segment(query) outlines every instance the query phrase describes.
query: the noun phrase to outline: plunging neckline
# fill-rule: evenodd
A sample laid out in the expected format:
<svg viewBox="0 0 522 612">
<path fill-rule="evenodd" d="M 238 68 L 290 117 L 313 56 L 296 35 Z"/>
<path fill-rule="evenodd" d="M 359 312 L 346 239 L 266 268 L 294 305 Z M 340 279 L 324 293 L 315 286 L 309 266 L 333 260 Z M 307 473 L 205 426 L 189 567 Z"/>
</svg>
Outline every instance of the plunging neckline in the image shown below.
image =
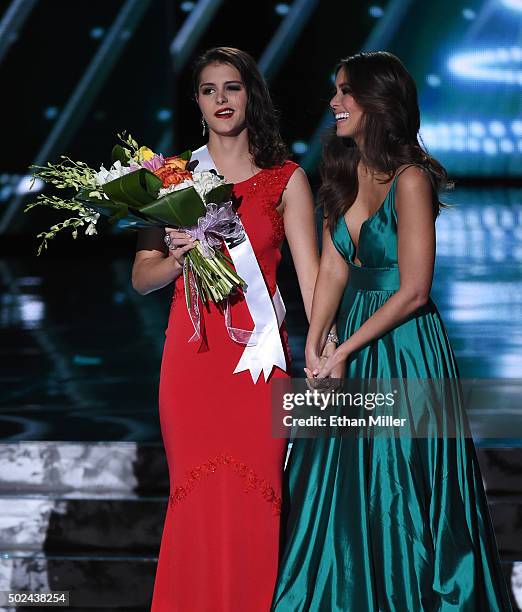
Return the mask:
<svg viewBox="0 0 522 612">
<path fill-rule="evenodd" d="M 342 215 L 342 219 L 344 223 L 345 228 L 350 241 L 354 249 L 354 257 L 351 263 L 355 266 L 361 268 L 363 263 L 359 264 L 355 263 L 355 260 L 360 260 L 358 256 L 360 242 L 361 240 L 361 234 L 365 225 L 373 218 L 379 213 L 386 203 L 395 185 L 396 180 L 399 174 L 398 172 L 393 179 L 392 184 L 386 195 L 384 200 L 378 207 L 373 214 L 368 217 L 361 223 L 358 236 L 359 238 L 356 246 L 347 224 L 345 216 L 346 213 Z"/>
</svg>

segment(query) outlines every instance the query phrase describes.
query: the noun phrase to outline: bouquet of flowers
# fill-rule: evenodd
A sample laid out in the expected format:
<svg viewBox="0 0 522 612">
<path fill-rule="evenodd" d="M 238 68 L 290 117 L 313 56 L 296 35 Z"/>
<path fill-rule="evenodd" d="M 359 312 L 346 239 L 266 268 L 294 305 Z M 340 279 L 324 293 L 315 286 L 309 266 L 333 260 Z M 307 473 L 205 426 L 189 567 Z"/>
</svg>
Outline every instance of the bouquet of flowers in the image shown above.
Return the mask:
<svg viewBox="0 0 522 612">
<path fill-rule="evenodd" d="M 59 189 L 69 189 L 74 193 L 67 199 L 52 195 L 40 194 L 35 201 L 26 207 L 25 212 L 38 205 L 74 212 L 72 216 L 36 236 L 41 239 L 38 255 L 47 247 L 47 242 L 64 229 L 71 229 L 73 238 L 77 237 L 79 229 L 85 226 L 85 235 L 96 235 L 96 224 L 101 214 L 112 223 L 117 221 L 120 227 L 135 229 L 151 227 L 178 227 L 196 239 L 196 247 L 185 253 L 184 274 L 187 307 L 191 309 L 191 300 L 197 291 L 205 304 L 210 300 L 219 303 L 245 283 L 233 268 L 232 260 L 221 250 L 224 239 L 229 244 L 239 244 L 244 238 L 244 229 L 230 201 L 232 186 L 214 171 L 195 171 L 195 162 L 191 164 L 191 150 L 179 155 L 166 158 L 137 143 L 131 135 L 117 134 L 122 144 L 114 146 L 112 153 L 112 164 L 108 170 L 102 165 L 98 172 L 84 163 L 62 155 L 60 163 L 43 166 L 32 166 L 34 179 L 39 178 Z"/>
</svg>

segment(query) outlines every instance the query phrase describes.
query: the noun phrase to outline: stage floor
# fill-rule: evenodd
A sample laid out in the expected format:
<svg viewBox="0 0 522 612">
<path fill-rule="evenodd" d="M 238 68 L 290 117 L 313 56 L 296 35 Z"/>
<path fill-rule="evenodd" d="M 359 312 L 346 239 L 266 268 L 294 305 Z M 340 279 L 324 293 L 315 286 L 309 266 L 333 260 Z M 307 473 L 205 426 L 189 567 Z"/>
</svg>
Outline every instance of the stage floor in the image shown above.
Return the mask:
<svg viewBox="0 0 522 612">
<path fill-rule="evenodd" d="M 139 296 L 131 287 L 132 248 L 104 258 L 94 238 L 85 256 L 85 240 L 80 255 L 72 239 L 67 252 L 51 243 L 47 254 L 39 258 L 33 255 L 30 237 L 20 237 L 28 243 L 27 256 L 7 254 L 0 263 L 0 440 L 12 442 L 28 440 L 113 441 L 157 442 L 161 441 L 157 409 L 157 386 L 164 335 L 172 291 L 170 287 L 146 296 Z M 522 188 L 458 188 L 445 199 L 455 206 L 443 211 L 437 222 L 437 265 L 432 294 L 446 324 L 464 378 L 519 378 L 522 370 Z M 306 324 L 291 263 L 287 251 L 280 269 L 280 286 L 287 307 L 294 376 L 302 376 Z"/>
</svg>

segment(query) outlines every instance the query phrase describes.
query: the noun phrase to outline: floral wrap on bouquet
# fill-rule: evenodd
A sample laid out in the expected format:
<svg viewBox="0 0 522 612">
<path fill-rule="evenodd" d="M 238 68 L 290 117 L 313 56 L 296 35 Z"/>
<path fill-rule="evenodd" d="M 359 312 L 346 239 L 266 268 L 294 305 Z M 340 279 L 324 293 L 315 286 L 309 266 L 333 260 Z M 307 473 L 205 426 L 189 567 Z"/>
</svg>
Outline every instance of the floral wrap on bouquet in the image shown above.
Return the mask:
<svg viewBox="0 0 522 612">
<path fill-rule="evenodd" d="M 247 345 L 252 339 L 252 332 L 231 327 L 228 297 L 240 288 L 246 289 L 246 282 L 236 273 L 231 259 L 224 252 L 223 245 L 238 245 L 245 239 L 244 229 L 230 199 L 233 186 L 214 170 L 196 171 L 197 161 L 191 163 L 191 150 L 177 156 L 167 157 L 153 153 L 148 147 L 140 147 L 130 135 L 118 135 L 123 145 L 114 146 L 112 153 L 112 164 L 108 170 L 103 165 L 96 171 L 83 162 L 76 162 L 65 156 L 60 163 L 34 167 L 33 176 L 53 185 L 58 189 L 71 189 L 75 193 L 68 199 L 41 194 L 24 211 L 40 205 L 50 208 L 72 211 L 76 214 L 37 236 L 42 240 L 37 255 L 59 231 L 69 228 L 76 239 L 80 228 L 86 225 L 85 235 L 97 234 L 96 225 L 100 216 L 107 217 L 110 223 L 118 222 L 119 227 L 130 229 L 177 227 L 195 239 L 195 247 L 185 253 L 183 269 L 186 303 L 195 331 L 189 342 L 201 339 L 198 300 L 224 303 L 227 330 L 233 340 Z"/>
</svg>

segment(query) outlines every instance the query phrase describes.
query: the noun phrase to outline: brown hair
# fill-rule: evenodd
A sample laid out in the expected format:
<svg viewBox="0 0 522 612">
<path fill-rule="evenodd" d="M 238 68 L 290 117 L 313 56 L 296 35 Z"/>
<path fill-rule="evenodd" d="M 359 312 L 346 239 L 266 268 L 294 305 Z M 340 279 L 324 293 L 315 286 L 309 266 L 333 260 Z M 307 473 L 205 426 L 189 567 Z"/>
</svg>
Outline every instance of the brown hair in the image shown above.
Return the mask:
<svg viewBox="0 0 522 612">
<path fill-rule="evenodd" d="M 288 156 L 288 150 L 281 137 L 279 129 L 277 113 L 272 102 L 268 87 L 253 58 L 247 53 L 238 49 L 229 47 L 216 47 L 205 52 L 197 59 L 193 67 L 193 91 L 197 99 L 201 72 L 208 65 L 212 63 L 226 63 L 232 65 L 239 71 L 247 93 L 246 119 L 249 141 L 249 149 L 257 168 L 267 168 L 282 165 Z"/>
<path fill-rule="evenodd" d="M 373 170 L 389 176 L 384 182 L 389 182 L 399 167 L 405 164 L 414 164 L 422 167 L 426 170 L 433 188 L 434 217 L 438 215 L 444 204 L 439 201 L 438 192 L 452 186 L 444 167 L 426 151 L 419 141 L 420 115 L 416 86 L 412 77 L 398 58 L 389 52 L 380 51 L 357 54 L 341 60 L 336 68 L 336 75 L 342 68 L 354 99 L 363 110 L 361 125 L 364 135 L 364 146 L 362 151 L 352 138 L 341 138 L 336 135 L 335 128 L 327 133 L 324 143 L 321 170 L 322 185 L 319 190 L 318 198 L 331 231 L 356 199 L 358 188 L 357 168 L 360 161 Z"/>
</svg>

